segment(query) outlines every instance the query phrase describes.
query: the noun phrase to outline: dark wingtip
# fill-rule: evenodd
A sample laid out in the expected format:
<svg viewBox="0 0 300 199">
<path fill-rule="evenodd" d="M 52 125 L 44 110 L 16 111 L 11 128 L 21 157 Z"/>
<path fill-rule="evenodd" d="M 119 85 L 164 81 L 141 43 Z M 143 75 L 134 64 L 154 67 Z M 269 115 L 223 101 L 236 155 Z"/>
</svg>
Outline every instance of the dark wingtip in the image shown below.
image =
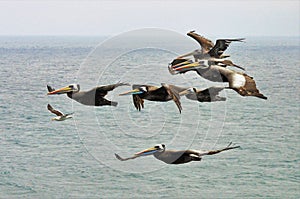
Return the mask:
<svg viewBox="0 0 300 199">
<path fill-rule="evenodd" d="M 229 150 L 238 148 L 242 148 L 239 146 L 232 146 L 232 142 L 230 142 L 226 148 L 223 150 Z"/>
<path fill-rule="evenodd" d="M 121 83 L 123 87 L 124 86 L 130 86 L 130 84 L 128 83 Z"/>
<path fill-rule="evenodd" d="M 121 158 L 118 154 L 114 153 L 116 158 L 121 161 L 124 161 L 123 158 Z"/>
<path fill-rule="evenodd" d="M 245 71 L 245 68 L 241 66 L 234 64 L 233 65 L 233 66 L 242 70 Z"/>
<path fill-rule="evenodd" d="M 232 41 L 245 42 L 246 38 L 237 38 L 239 39 L 235 39 Z"/>
<path fill-rule="evenodd" d="M 51 92 L 52 90 L 51 86 L 47 85 L 47 88 L 48 92 Z"/>
<path fill-rule="evenodd" d="M 119 81 L 114 85 L 121 86 L 130 86 L 130 84 L 126 82 L 126 83 Z"/>
<path fill-rule="evenodd" d="M 192 30 L 188 32 L 187 35 L 188 35 L 195 32 L 195 30 Z"/>
<path fill-rule="evenodd" d="M 267 97 L 260 93 L 259 93 L 255 96 L 257 97 L 265 100 L 269 99 Z"/>
<path fill-rule="evenodd" d="M 116 107 L 118 104 L 118 102 L 111 102 L 111 105 Z"/>
<path fill-rule="evenodd" d="M 120 160 L 121 160 L 120 156 L 118 154 L 114 153 L 115 157 Z"/>
</svg>

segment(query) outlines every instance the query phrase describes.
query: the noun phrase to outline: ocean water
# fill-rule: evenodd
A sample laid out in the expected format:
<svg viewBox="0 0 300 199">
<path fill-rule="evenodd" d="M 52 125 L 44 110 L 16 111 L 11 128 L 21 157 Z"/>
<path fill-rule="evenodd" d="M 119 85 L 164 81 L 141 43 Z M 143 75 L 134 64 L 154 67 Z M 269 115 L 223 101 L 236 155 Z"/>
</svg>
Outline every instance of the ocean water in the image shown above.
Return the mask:
<svg viewBox="0 0 300 199">
<path fill-rule="evenodd" d="M 299 69 L 300 39 L 295 37 L 257 37 L 247 38 L 246 43 L 233 43 L 227 51 L 233 61 L 245 67 L 248 75 L 253 76 L 260 91 L 269 98 L 266 101 L 255 97 L 242 97 L 230 90 L 222 91 L 221 95 L 227 97 L 226 102 L 201 103 L 181 97 L 183 111 L 181 115 L 173 102 L 162 103 L 145 101 L 145 109 L 138 113 L 133 106 L 131 96 L 117 95 L 132 88 L 128 86 L 118 87 L 106 97 L 119 103 L 117 107 L 88 107 L 75 102 L 63 95 L 47 96 L 46 84 L 58 88 L 73 83 L 79 83 L 83 91 L 98 85 L 112 84 L 120 81 L 132 84 L 145 83 L 159 86 L 163 82 L 181 86 L 203 88 L 213 85 L 223 85 L 206 81 L 193 72 L 173 76 L 168 72 L 167 65 L 177 55 L 197 48 L 197 43 L 184 35 L 158 30 L 145 30 L 126 33 L 113 37 L 76 37 L 56 36 L 0 37 L 0 159 L 0 198 L 167 198 L 300 198 L 300 156 L 299 152 L 300 144 L 300 108 Z M 211 150 L 225 147 L 231 141 L 242 148 L 204 157 L 202 161 L 179 165 L 168 165 L 150 156 L 122 162 L 115 158 L 114 153 L 126 157 L 159 143 L 164 143 L 168 149 L 192 149 Z M 74 112 L 74 118 L 61 122 L 50 121 L 53 116 L 46 108 L 48 103 L 64 112 Z"/>
</svg>

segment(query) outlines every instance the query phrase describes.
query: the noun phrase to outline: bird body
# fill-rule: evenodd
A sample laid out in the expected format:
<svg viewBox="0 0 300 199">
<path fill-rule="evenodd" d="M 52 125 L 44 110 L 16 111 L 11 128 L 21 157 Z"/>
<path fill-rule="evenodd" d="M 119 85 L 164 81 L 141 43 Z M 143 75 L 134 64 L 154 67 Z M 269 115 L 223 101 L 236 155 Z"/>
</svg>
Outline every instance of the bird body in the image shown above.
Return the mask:
<svg viewBox="0 0 300 199">
<path fill-rule="evenodd" d="M 198 90 L 195 88 L 189 88 L 184 91 L 181 92 L 180 95 L 185 95 L 186 97 L 187 98 L 191 100 L 196 100 L 200 102 L 210 102 L 221 101 L 225 101 L 226 99 L 225 97 L 221 97 L 217 95 L 225 88 L 223 87 L 211 87 L 203 90 Z"/>
<path fill-rule="evenodd" d="M 258 97 L 264 99 L 268 99 L 264 95 L 260 93 L 256 86 L 256 84 L 252 77 L 244 73 L 234 71 L 224 67 L 217 65 L 211 64 L 206 60 L 199 60 L 201 61 L 191 63 L 191 64 L 180 65 L 180 63 L 174 66 L 169 66 L 169 70 L 171 74 L 176 75 L 174 74 L 184 73 L 190 71 L 195 71 L 202 77 L 208 80 L 215 82 L 229 82 L 229 88 L 234 90 L 242 96 L 253 96 Z"/>
<path fill-rule="evenodd" d="M 244 68 L 239 66 L 235 64 L 230 60 L 225 60 L 223 59 L 229 57 L 229 55 L 223 55 L 224 51 L 228 48 L 231 42 L 243 42 L 245 38 L 231 39 L 218 39 L 215 44 L 210 40 L 202 36 L 201 36 L 194 31 L 190 31 L 190 32 L 186 34 L 191 37 L 197 41 L 201 47 L 201 49 L 197 49 L 191 52 L 177 57 L 177 59 L 181 59 L 185 57 L 192 56 L 193 56 L 195 61 L 203 60 L 207 60 L 214 61 L 216 65 L 219 65 L 224 67 L 229 66 L 233 66 L 241 69 L 244 70 Z"/>
<path fill-rule="evenodd" d="M 120 94 L 121 95 L 127 95 L 132 94 L 133 98 L 133 102 L 136 108 L 136 109 L 140 111 L 144 106 L 144 100 L 164 102 L 168 101 L 173 100 L 177 106 L 179 111 L 181 112 L 182 108 L 181 106 L 179 92 L 180 92 L 186 89 L 187 88 L 183 88 L 176 86 L 163 83 L 162 82 L 161 87 L 159 87 L 150 85 L 140 84 L 136 84 L 132 86 L 133 90 Z"/>
<path fill-rule="evenodd" d="M 67 94 L 68 97 L 84 105 L 93 106 L 117 106 L 118 103 L 113 101 L 108 100 L 104 98 L 107 94 L 108 92 L 113 90 L 117 87 L 126 85 L 130 85 L 126 83 L 117 83 L 115 84 L 109 85 L 96 87 L 88 91 L 80 91 L 80 86 L 77 84 L 72 84 L 66 87 L 61 88 L 56 90 L 49 86 L 50 85 L 47 86 L 48 90 L 48 95 L 59 94 Z"/>
<path fill-rule="evenodd" d="M 63 116 L 58 116 L 51 119 L 53 121 L 62 121 L 72 118 L 72 116 L 70 115 L 67 115 Z"/>
<path fill-rule="evenodd" d="M 189 54 L 184 55 L 180 56 L 181 58 L 186 56 L 193 55 L 195 59 L 195 61 L 197 61 L 201 59 L 206 59 L 211 57 L 218 58 L 225 58 L 230 56 L 228 55 L 223 55 L 223 53 L 229 46 L 231 42 L 242 42 L 246 39 L 245 38 L 231 39 L 218 39 L 215 44 L 210 40 L 202 36 L 201 36 L 194 31 L 190 31 L 190 32 L 186 34 L 191 37 L 197 41 L 201 47 L 201 50 L 198 50 L 198 49 Z"/>
<path fill-rule="evenodd" d="M 168 164 L 180 164 L 187 163 L 193 161 L 201 161 L 202 157 L 200 156 L 200 152 L 193 150 L 166 150 L 163 152 L 158 152 L 153 154 L 155 158 Z"/>
<path fill-rule="evenodd" d="M 72 118 L 72 114 L 74 113 L 64 114 L 61 112 L 55 109 L 49 104 L 48 103 L 47 108 L 48 110 L 54 114 L 56 115 L 58 115 L 50 120 L 57 121 L 64 121 L 64 120 Z"/>
<path fill-rule="evenodd" d="M 240 146 L 231 146 L 231 142 L 228 146 L 222 149 L 216 150 L 203 151 L 193 150 L 166 150 L 166 148 L 164 144 L 160 144 L 142 151 L 135 154 L 131 157 L 127 158 L 123 158 L 117 154 L 115 154 L 116 158 L 120 160 L 121 161 L 126 161 L 132 159 L 133 159 L 144 156 L 153 155 L 155 158 L 168 164 L 182 164 L 187 163 L 193 161 L 200 161 L 204 155 L 213 155 L 224 151 L 233 149 L 240 148 Z"/>
</svg>

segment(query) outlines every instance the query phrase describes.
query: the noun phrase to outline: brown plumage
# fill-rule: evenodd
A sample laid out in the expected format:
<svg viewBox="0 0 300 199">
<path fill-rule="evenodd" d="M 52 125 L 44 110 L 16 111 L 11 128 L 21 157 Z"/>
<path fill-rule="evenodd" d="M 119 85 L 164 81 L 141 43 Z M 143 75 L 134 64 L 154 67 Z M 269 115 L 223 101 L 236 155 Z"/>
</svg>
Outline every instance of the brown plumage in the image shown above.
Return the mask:
<svg viewBox="0 0 300 199">
<path fill-rule="evenodd" d="M 49 104 L 48 103 L 47 108 L 51 113 L 52 113 L 58 116 L 51 119 L 57 121 L 63 121 L 67 119 L 72 118 L 72 116 L 70 116 L 74 113 L 64 114 L 61 112 L 55 109 Z"/>
<path fill-rule="evenodd" d="M 186 34 L 191 37 L 197 41 L 200 45 L 204 52 L 209 52 L 210 49 L 213 48 L 214 44 L 212 41 L 204 37 L 199 35 L 200 34 L 195 33 L 195 31 L 191 31 Z"/>
<path fill-rule="evenodd" d="M 241 42 L 244 40 L 245 40 L 245 38 L 233 39 L 218 39 L 215 45 L 211 40 L 204 38 L 206 37 L 201 36 L 193 31 L 190 32 L 186 34 L 191 37 L 197 41 L 200 44 L 201 48 L 202 56 L 206 55 L 207 53 L 210 57 L 219 58 L 223 58 L 228 57 L 228 55 L 224 56 L 222 56 L 224 51 L 228 48 L 230 43 L 234 41 Z"/>
<path fill-rule="evenodd" d="M 184 73 L 190 71 L 195 71 L 202 77 L 208 80 L 215 82 L 229 82 L 229 88 L 234 90 L 238 93 L 243 96 L 253 96 L 258 97 L 263 99 L 267 99 L 267 97 L 260 93 L 256 86 L 256 84 L 252 77 L 244 73 L 234 71 L 227 68 L 216 65 L 211 64 L 207 61 L 200 61 L 198 62 L 194 62 L 190 64 L 183 64 L 178 63 L 174 66 L 169 66 L 169 70 L 171 74 L 176 75 L 174 74 Z M 181 59 L 182 62 L 184 63 L 186 62 Z"/>
<path fill-rule="evenodd" d="M 180 92 L 186 89 L 187 88 L 183 88 L 172 85 L 170 85 L 162 83 L 160 87 L 149 85 L 136 84 L 132 86 L 133 90 L 120 94 L 121 95 L 127 95 L 132 94 L 133 96 L 133 102 L 136 109 L 140 111 L 144 106 L 144 100 L 165 102 L 168 101 L 173 100 L 178 108 L 178 109 L 181 114 L 182 109 L 180 101 L 179 91 Z"/>
<path fill-rule="evenodd" d="M 142 151 L 135 154 L 131 157 L 125 158 L 123 158 L 117 154 L 115 154 L 116 158 L 120 160 L 121 161 L 125 161 L 143 156 L 154 155 L 155 158 L 164 162 L 168 164 L 182 164 L 187 163 L 193 161 L 201 161 L 202 157 L 203 156 L 208 155 L 212 155 L 225 151 L 233 149 L 240 148 L 240 146 L 231 146 L 231 142 L 228 146 L 222 149 L 216 150 L 203 151 L 193 150 L 166 150 L 166 148 L 164 144 L 160 144 Z"/>
<path fill-rule="evenodd" d="M 225 88 L 223 87 L 210 87 L 208 88 L 203 90 L 199 90 L 195 88 L 189 88 L 179 94 L 181 95 L 185 95 L 188 99 L 192 100 L 196 100 L 200 102 L 213 102 L 220 101 L 224 101 L 227 99 L 224 97 L 220 97 L 218 94 Z"/>
<path fill-rule="evenodd" d="M 237 88 L 232 86 L 231 88 L 241 95 L 244 96 L 253 96 L 264 99 L 267 99 L 267 97 L 260 93 L 261 92 L 257 89 L 256 84 L 253 78 L 253 77 L 248 76 L 248 75 L 244 73 L 242 74 L 244 77 L 246 82 L 245 82 L 244 86 L 239 87 Z M 230 88 L 230 85 L 229 86 Z"/>
<path fill-rule="evenodd" d="M 49 104 L 48 103 L 47 108 L 48 110 L 54 114 L 58 116 L 62 116 L 64 114 L 60 112 L 61 111 L 56 110 Z"/>
<path fill-rule="evenodd" d="M 196 62 L 202 60 L 206 60 L 212 63 L 212 64 L 219 65 L 223 67 L 230 66 L 236 67 L 240 69 L 245 70 L 244 68 L 235 64 L 230 60 L 225 60 L 223 59 L 230 56 L 228 55 L 223 55 L 224 51 L 228 48 L 230 43 L 235 41 L 239 42 L 243 42 L 244 38 L 234 39 L 218 39 L 215 44 L 210 40 L 202 36 L 201 36 L 193 31 L 190 32 L 186 34 L 191 37 L 197 41 L 200 45 L 202 49 L 198 49 L 186 54 L 179 56 L 174 60 L 173 60 L 172 64 L 173 66 L 176 61 L 176 63 L 184 58 L 189 56 L 193 56 Z M 186 60 L 189 61 L 191 60 Z"/>
<path fill-rule="evenodd" d="M 117 106 L 118 103 L 113 101 L 108 100 L 104 97 L 109 93 L 107 92 L 111 91 L 120 86 L 129 86 L 129 84 L 125 83 L 118 83 L 114 84 L 96 87 L 88 91 L 80 91 L 80 88 L 79 84 L 72 84 L 66 87 L 59 89 L 55 90 L 51 87 L 47 85 L 48 91 L 48 95 L 59 94 L 67 94 L 68 97 L 82 104 L 92 106 Z"/>
</svg>

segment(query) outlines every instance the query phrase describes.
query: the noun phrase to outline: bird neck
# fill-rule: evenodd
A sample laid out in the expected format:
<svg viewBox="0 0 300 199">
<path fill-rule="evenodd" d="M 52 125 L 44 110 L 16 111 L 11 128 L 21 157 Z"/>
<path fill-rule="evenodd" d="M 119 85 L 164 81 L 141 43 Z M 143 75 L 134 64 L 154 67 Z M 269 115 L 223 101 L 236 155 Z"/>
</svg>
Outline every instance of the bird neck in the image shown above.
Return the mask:
<svg viewBox="0 0 300 199">
<path fill-rule="evenodd" d="M 68 91 L 67 96 L 72 99 L 74 97 L 72 97 L 74 93 L 73 92 L 69 92 Z"/>
<path fill-rule="evenodd" d="M 162 153 L 164 153 L 164 151 L 160 152 L 159 151 L 153 154 L 155 158 L 159 159 L 161 158 L 159 158 Z"/>
</svg>

